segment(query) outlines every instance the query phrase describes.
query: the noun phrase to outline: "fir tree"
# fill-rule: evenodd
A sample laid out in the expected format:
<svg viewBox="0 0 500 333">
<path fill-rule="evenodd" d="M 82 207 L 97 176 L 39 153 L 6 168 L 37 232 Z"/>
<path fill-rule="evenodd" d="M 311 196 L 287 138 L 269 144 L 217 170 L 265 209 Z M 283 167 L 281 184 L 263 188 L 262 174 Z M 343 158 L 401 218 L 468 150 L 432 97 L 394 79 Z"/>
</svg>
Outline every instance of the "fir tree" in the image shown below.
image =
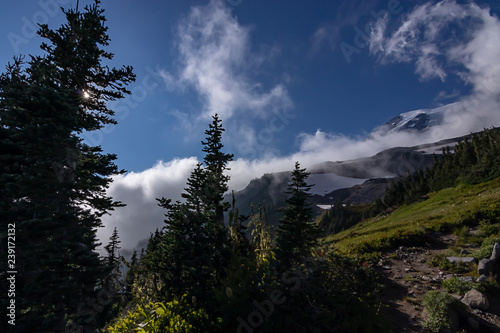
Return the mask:
<svg viewBox="0 0 500 333">
<path fill-rule="evenodd" d="M 99 317 L 99 321 L 105 324 L 115 316 L 117 315 L 121 307 L 126 301 L 125 296 L 126 286 L 122 274 L 121 263 L 125 261 L 118 251 L 121 249 L 117 228 L 115 227 L 109 239 L 108 243 L 104 248 L 107 253 L 107 256 L 103 258 L 104 264 L 108 272 L 107 276 L 103 282 L 103 285 L 106 291 L 110 301 L 103 305 L 103 310 Z"/>
<path fill-rule="evenodd" d="M 230 257 L 230 238 L 228 234 L 228 229 L 224 224 L 224 213 L 228 208 L 228 204 L 223 202 L 223 196 L 227 189 L 227 182 L 230 178 L 223 173 L 228 170 L 227 163 L 232 159 L 232 155 L 221 152 L 223 147 L 221 142 L 223 129 L 219 118 L 216 114 L 206 133 L 208 138 L 202 142 L 205 155 L 204 164 L 199 163 L 193 171 L 187 181 L 187 186 L 182 194 L 185 201 L 172 203 L 170 199 L 163 198 L 157 199 L 161 207 L 167 210 L 164 230 L 156 247 L 150 252 L 149 245 L 146 257 L 150 263 L 149 267 L 156 273 L 161 282 L 162 289 L 158 291 L 160 295 L 167 295 L 167 298 L 180 297 L 187 295 L 189 299 L 195 300 L 195 305 L 210 308 L 210 300 L 215 286 L 219 284 L 224 276 Z"/>
<path fill-rule="evenodd" d="M 131 257 L 130 261 L 128 261 L 124 260 L 125 265 L 127 266 L 128 270 L 126 274 L 125 279 L 128 294 L 132 291 L 132 287 L 138 274 L 139 274 L 139 259 L 138 254 L 136 249 L 135 248 Z"/>
<path fill-rule="evenodd" d="M 159 295 L 161 286 L 159 273 L 163 271 L 164 263 L 166 262 L 166 258 L 162 257 L 161 249 L 161 245 L 163 237 L 163 233 L 157 229 L 154 233 L 151 234 L 148 242 L 146 250 L 142 249 L 140 261 L 142 265 L 144 265 L 145 270 L 144 275 L 152 277 L 152 290 L 146 290 L 146 295 L 156 297 Z M 171 202 L 170 201 L 166 202 L 162 202 L 163 206 L 161 207 L 170 207 L 166 206 Z"/>
<path fill-rule="evenodd" d="M 185 202 L 189 209 L 194 210 L 197 214 L 201 214 L 207 211 L 208 208 L 206 204 L 206 194 L 208 190 L 204 188 L 206 183 L 207 175 L 206 171 L 201 163 L 198 163 L 196 167 L 190 175 L 186 182 L 187 186 L 184 190 L 185 192 L 181 194 L 181 197 L 185 199 Z"/>
<path fill-rule="evenodd" d="M 86 7 L 84 13 L 72 9 L 64 11 L 67 21 L 59 30 L 52 30 L 42 24 L 38 34 L 49 41 L 41 46 L 46 55 L 34 57 L 26 64 L 18 57 L 0 78 L 0 179 L 2 224 L 16 223 L 18 242 L 17 312 L 23 314 L 23 320 L 16 325 L 18 331 L 42 331 L 61 332 L 67 330 L 93 331 L 97 327 L 96 316 L 102 306 L 96 306 L 98 287 L 102 286 L 107 272 L 97 253 L 96 228 L 101 225 L 100 216 L 121 205 L 104 194 L 111 180 L 109 176 L 120 172 L 114 164 L 115 154 L 102 154 L 101 147 L 92 147 L 84 143 L 79 136 L 83 131 L 95 130 L 114 123 L 113 112 L 107 108 L 106 102 L 121 98 L 128 92 L 124 86 L 135 78 L 130 67 L 116 69 L 101 65 L 102 59 L 111 59 L 113 55 L 100 48 L 109 44 L 109 38 L 106 33 L 105 19 L 99 1 Z"/>
<path fill-rule="evenodd" d="M 109 239 L 109 243 L 104 247 L 107 253 L 108 254 L 106 259 L 108 266 L 113 267 L 113 268 L 117 266 L 119 264 L 121 256 L 119 254 L 121 240 L 120 242 L 117 229 L 117 227 L 115 227 Z"/>
<path fill-rule="evenodd" d="M 206 232 L 204 226 L 207 220 L 203 214 L 198 214 L 190 210 L 188 206 L 178 202 L 172 204 L 163 198 L 158 200 L 160 207 L 168 210 L 165 221 L 166 225 L 157 250 L 153 252 L 148 251 L 146 256 L 152 256 L 156 266 L 155 272 L 158 272 L 163 289 L 159 290 L 160 295 L 168 294 L 169 298 L 175 296 L 180 297 L 186 294 L 200 298 L 210 289 L 208 286 L 212 280 L 210 272 L 210 250 Z"/>
<path fill-rule="evenodd" d="M 295 168 L 292 173 L 292 179 L 286 192 L 289 196 L 286 201 L 288 206 L 283 210 L 283 217 L 280 221 L 276 239 L 276 259 L 279 265 L 288 268 L 301 265 L 306 258 L 310 256 L 311 250 L 317 243 L 318 230 L 312 219 L 312 209 L 308 200 L 310 196 L 309 192 L 312 186 L 307 184 L 306 180 L 309 174 L 303 169 L 300 168 L 300 164 L 296 161 Z"/>
<path fill-rule="evenodd" d="M 202 151 L 206 153 L 204 158 L 207 174 L 207 181 L 204 189 L 207 203 L 214 206 L 215 214 L 214 219 L 222 225 L 224 220 L 224 211 L 229 210 L 229 203 L 223 203 L 224 194 L 228 191 L 227 183 L 230 177 L 223 173 L 230 168 L 227 167 L 228 162 L 233 160 L 233 154 L 227 154 L 222 151 L 223 146 L 222 141 L 222 134 L 225 130 L 222 126 L 222 122 L 216 113 L 213 118 L 213 122 L 209 125 L 209 129 L 205 131 L 206 136 L 206 141 L 202 142 L 204 146 Z"/>
</svg>

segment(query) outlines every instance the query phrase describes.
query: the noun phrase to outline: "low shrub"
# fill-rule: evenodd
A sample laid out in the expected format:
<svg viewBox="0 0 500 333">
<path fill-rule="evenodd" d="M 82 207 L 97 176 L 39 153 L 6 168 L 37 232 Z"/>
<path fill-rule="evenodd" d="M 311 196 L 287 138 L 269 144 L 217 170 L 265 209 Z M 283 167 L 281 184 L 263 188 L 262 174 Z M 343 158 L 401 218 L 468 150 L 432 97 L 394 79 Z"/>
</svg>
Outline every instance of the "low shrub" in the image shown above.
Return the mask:
<svg viewBox="0 0 500 333">
<path fill-rule="evenodd" d="M 500 223 L 495 223 L 493 224 L 488 221 L 482 221 L 479 226 L 478 231 L 479 229 L 479 234 L 483 237 L 488 237 L 496 235 L 500 235 Z"/>
<path fill-rule="evenodd" d="M 457 277 L 453 277 L 455 278 L 452 278 L 442 282 L 443 287 L 447 289 L 449 293 L 455 293 L 461 295 L 465 295 L 465 293 L 474 288 L 475 288 L 475 282 L 465 281 Z"/>
<path fill-rule="evenodd" d="M 479 260 L 487 258 L 490 258 L 492 253 L 493 249 L 495 243 L 500 243 L 500 238 L 498 237 L 489 237 L 485 239 L 484 240 L 481 245 L 481 248 L 473 254 L 476 259 Z"/>
<path fill-rule="evenodd" d="M 471 272 L 477 270 L 477 264 L 473 263 L 451 262 L 445 258 L 448 256 L 445 254 L 441 254 L 436 256 L 429 262 L 434 266 L 439 267 L 441 270 L 457 274 L 462 274 Z"/>
<path fill-rule="evenodd" d="M 144 305 L 139 305 L 125 316 L 119 319 L 105 331 L 109 333 L 155 332 L 178 333 L 199 332 L 200 327 L 206 328 L 206 331 L 216 331 L 217 323 L 212 322 L 206 312 L 202 309 L 195 309 L 182 300 L 176 300 L 166 303 L 148 303 Z"/>
<path fill-rule="evenodd" d="M 446 329 L 450 329 L 452 324 L 450 317 L 451 312 L 463 310 L 466 307 L 459 300 L 447 293 L 443 293 L 435 291 L 429 291 L 424 297 L 422 303 L 428 312 L 428 316 L 424 323 L 424 328 L 433 333 L 438 333 Z"/>
<path fill-rule="evenodd" d="M 373 239 L 356 243 L 349 244 L 349 252 L 361 254 L 364 253 L 370 253 L 393 249 L 402 246 L 422 246 L 431 240 L 429 236 L 424 229 L 420 229 L 413 231 L 408 231 L 401 229 L 382 234 Z"/>
<path fill-rule="evenodd" d="M 499 296 L 500 294 L 500 285 L 495 277 L 491 277 L 486 280 L 486 281 L 478 283 L 476 289 L 481 292 L 491 296 Z"/>
</svg>

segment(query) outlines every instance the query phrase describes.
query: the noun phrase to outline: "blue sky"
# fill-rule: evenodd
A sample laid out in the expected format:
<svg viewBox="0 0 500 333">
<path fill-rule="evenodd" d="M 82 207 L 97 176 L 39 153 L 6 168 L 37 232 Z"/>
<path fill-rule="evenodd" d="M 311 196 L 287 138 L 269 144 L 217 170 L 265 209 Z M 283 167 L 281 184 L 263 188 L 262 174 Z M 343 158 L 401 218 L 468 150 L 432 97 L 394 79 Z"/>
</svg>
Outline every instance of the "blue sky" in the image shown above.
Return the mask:
<svg viewBox="0 0 500 333">
<path fill-rule="evenodd" d="M 133 65 L 138 79 L 130 88 L 134 94 L 112 105 L 117 113 L 118 125 L 86 136 L 88 142 L 101 145 L 106 151 L 118 154 L 118 166 L 131 172 L 116 179 L 109 193 L 130 205 L 105 221 L 108 226 L 116 225 L 130 235 L 134 221 L 144 220 L 146 233 L 161 223 L 161 211 L 155 210 L 154 197 L 165 195 L 177 199 L 187 176 L 201 154 L 201 141 L 211 115 L 216 112 L 220 114 L 227 130 L 225 140 L 227 151 L 235 154 L 230 187 L 240 190 L 249 180 L 265 173 L 291 169 L 295 159 L 307 166 L 326 160 L 342 160 L 371 155 L 391 146 L 429 142 L 500 124 L 498 106 L 500 67 L 500 3 L 496 1 L 346 0 L 342 1 L 214 0 L 194 1 L 104 1 L 111 40 L 109 50 L 115 53 L 114 66 Z M 77 1 L 61 0 L 30 1 L 20 0 L 0 4 L 0 64 L 6 64 L 14 55 L 37 53 L 41 40 L 33 35 L 33 22 L 43 22 L 55 28 L 65 19 L 56 6 L 75 6 Z M 376 128 L 400 113 L 418 109 L 434 108 L 456 102 L 466 105 L 458 116 L 450 117 L 448 125 L 424 136 L 405 135 L 385 136 L 377 132 Z M 80 8 L 91 1 L 80 0 Z"/>
</svg>

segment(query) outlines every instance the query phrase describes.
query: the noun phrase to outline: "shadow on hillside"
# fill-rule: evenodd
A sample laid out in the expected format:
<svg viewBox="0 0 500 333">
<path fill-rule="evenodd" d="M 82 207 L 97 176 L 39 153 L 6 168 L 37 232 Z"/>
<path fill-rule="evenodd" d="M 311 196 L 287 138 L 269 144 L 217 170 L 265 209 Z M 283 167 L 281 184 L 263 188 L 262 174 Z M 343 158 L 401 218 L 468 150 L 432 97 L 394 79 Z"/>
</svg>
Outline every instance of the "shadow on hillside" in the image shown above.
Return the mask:
<svg viewBox="0 0 500 333">
<path fill-rule="evenodd" d="M 413 312 L 412 310 L 407 308 L 413 306 L 406 302 L 404 298 L 410 295 L 410 288 L 396 283 L 384 274 L 380 274 L 385 287 L 382 293 L 381 300 L 384 306 L 383 310 L 383 314 L 388 322 L 391 324 L 391 328 L 393 332 L 422 332 L 422 320 L 419 316 L 419 312 L 415 308 Z M 407 307 L 404 312 L 402 307 Z"/>
</svg>

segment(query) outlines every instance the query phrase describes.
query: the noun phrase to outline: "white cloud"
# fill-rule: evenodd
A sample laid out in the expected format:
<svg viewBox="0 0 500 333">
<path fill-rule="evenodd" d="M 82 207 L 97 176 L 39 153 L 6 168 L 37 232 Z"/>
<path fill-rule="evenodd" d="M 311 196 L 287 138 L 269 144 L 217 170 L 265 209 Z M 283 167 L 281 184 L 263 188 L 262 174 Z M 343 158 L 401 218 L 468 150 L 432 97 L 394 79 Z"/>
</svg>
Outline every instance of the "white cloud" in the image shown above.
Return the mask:
<svg viewBox="0 0 500 333">
<path fill-rule="evenodd" d="M 450 60 L 458 62 L 464 65 L 467 70 L 463 77 L 468 83 L 472 84 L 476 93 L 487 94 L 500 93 L 500 62 L 497 60 L 500 59 L 500 22 L 498 18 L 490 15 L 486 9 L 482 9 L 476 8 L 476 16 L 481 22 L 480 26 L 471 34 L 471 39 L 466 45 L 458 45 L 452 48 L 448 52 L 448 56 Z"/>
<path fill-rule="evenodd" d="M 500 65 L 492 60 L 497 59 L 500 51 L 500 24 L 498 18 L 491 15 L 488 8 L 481 8 L 473 2 L 463 5 L 451 0 L 445 0 L 436 4 L 428 3 L 417 7 L 404 17 L 398 28 L 393 32 L 388 31 L 387 18 L 382 18 L 373 24 L 370 39 L 370 53 L 376 56 L 381 63 L 386 64 L 393 62 L 400 62 L 415 63 L 415 73 L 423 80 L 438 78 L 445 81 L 448 76 L 447 69 L 450 65 L 466 67 L 467 72 L 459 75 L 476 87 L 488 76 L 493 77 Z M 490 73 L 493 68 L 495 73 Z"/>
<path fill-rule="evenodd" d="M 382 18 L 372 26 L 370 45 L 370 53 L 376 57 L 380 63 L 385 64 L 403 62 L 415 64 L 415 74 L 423 81 L 438 78 L 444 81 L 452 74 L 472 88 L 470 95 L 459 98 L 459 103 L 454 105 L 455 110 L 447 114 L 444 124 L 433 137 L 458 136 L 499 124 L 500 66 L 500 19 L 491 14 L 489 8 L 481 8 L 474 2 L 462 5 L 453 0 L 445 0 L 436 4 L 430 3 L 415 7 L 409 14 L 404 17 L 394 31 L 388 31 L 387 18 Z M 442 96 L 442 91 L 437 97 Z"/>
<path fill-rule="evenodd" d="M 386 42 L 384 36 L 388 21 L 388 17 L 387 15 L 381 18 L 372 25 L 370 37 L 369 46 L 370 53 L 378 55 L 384 54 L 384 51 Z"/>
<path fill-rule="evenodd" d="M 344 26 L 341 24 L 325 23 L 320 25 L 315 32 L 311 38 L 312 50 L 313 54 L 318 52 L 322 49 L 323 45 L 328 45 L 332 50 L 336 48 L 339 41 L 341 30 Z"/>
<path fill-rule="evenodd" d="M 180 195 L 191 172 L 197 163 L 197 158 L 175 159 L 167 163 L 159 162 L 151 168 L 141 172 L 131 172 L 124 175 L 116 176 L 108 191 L 108 195 L 112 196 L 115 200 L 121 201 L 127 205 L 126 207 L 118 208 L 110 214 L 102 217 L 105 228 L 98 229 L 98 236 L 104 247 L 108 240 L 114 227 L 118 228 L 122 249 L 134 249 L 139 241 L 149 238 L 150 233 L 163 226 L 163 217 L 164 211 L 158 206 L 155 198 L 162 197 L 170 198 L 175 201 L 181 199 Z"/>
<path fill-rule="evenodd" d="M 460 95 L 460 91 L 458 89 L 454 89 L 454 90 L 450 92 L 444 91 L 440 91 L 436 97 L 434 98 L 434 102 L 440 103 L 444 103 L 444 101 L 452 100 L 456 100 Z"/>
<path fill-rule="evenodd" d="M 427 45 L 422 45 L 421 49 L 421 53 L 420 57 L 416 60 L 416 68 L 415 73 L 420 76 L 421 80 L 427 80 L 431 79 L 435 77 L 439 77 L 443 83 L 446 79 L 447 75 L 444 70 L 438 63 L 437 58 L 440 54 L 440 53 L 434 44 L 429 44 Z"/>
<path fill-rule="evenodd" d="M 240 25 L 235 17 L 223 1 L 213 0 L 208 5 L 192 7 L 189 15 L 180 22 L 177 31 L 177 48 L 180 66 L 175 74 L 165 71 L 162 74 L 168 87 L 189 87 L 195 90 L 202 100 L 203 109 L 198 114 L 190 114 L 191 121 L 195 123 L 202 120 L 204 125 L 211 115 L 218 113 L 225 122 L 236 116 L 243 117 L 247 119 L 267 119 L 270 109 L 278 107 L 292 108 L 292 103 L 284 83 L 278 83 L 268 88 L 264 88 L 262 83 L 255 80 L 252 75 L 264 63 L 270 60 L 279 52 L 276 47 L 267 48 L 266 53 L 253 53 L 251 49 L 250 28 Z"/>
</svg>

